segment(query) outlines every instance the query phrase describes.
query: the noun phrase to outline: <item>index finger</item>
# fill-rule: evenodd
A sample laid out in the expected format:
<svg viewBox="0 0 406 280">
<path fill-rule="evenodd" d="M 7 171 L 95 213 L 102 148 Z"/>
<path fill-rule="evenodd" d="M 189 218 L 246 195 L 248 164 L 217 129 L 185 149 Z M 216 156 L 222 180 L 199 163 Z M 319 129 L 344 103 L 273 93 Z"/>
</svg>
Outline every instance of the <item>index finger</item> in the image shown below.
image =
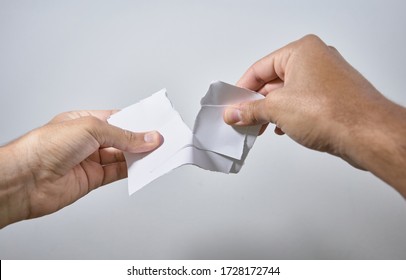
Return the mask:
<svg viewBox="0 0 406 280">
<path fill-rule="evenodd" d="M 64 121 L 76 119 L 83 117 L 87 117 L 92 116 L 104 121 L 105 121 L 113 114 L 119 111 L 120 110 L 84 110 L 80 111 L 71 111 L 62 113 L 53 118 L 49 123 L 58 123 Z"/>
<path fill-rule="evenodd" d="M 273 52 L 259 60 L 251 66 L 248 69 L 236 84 L 237 86 L 249 89 L 254 91 L 258 91 L 260 89 L 266 84 L 278 78 L 283 81 L 285 76 L 285 71 L 286 65 L 290 55 L 290 49 L 289 45 Z"/>
</svg>

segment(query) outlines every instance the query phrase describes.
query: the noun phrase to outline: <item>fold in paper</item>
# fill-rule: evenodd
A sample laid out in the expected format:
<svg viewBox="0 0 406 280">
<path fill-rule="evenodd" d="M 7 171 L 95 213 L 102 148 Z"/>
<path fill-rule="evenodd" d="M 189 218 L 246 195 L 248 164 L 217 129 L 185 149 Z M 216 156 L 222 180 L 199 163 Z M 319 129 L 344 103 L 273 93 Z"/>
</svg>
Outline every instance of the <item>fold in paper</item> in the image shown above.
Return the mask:
<svg viewBox="0 0 406 280">
<path fill-rule="evenodd" d="M 155 130 L 159 131 L 165 140 L 158 149 L 149 153 L 138 154 L 124 153 L 128 168 L 128 182 L 130 195 L 159 177 L 182 165 L 191 164 L 207 170 L 225 173 L 238 173 L 255 141 L 261 126 L 241 127 L 237 128 L 226 124 L 223 120 L 223 111 L 227 106 L 246 101 L 262 99 L 263 95 L 222 82 L 218 81 L 211 83 L 208 91 L 201 101 L 201 108 L 196 118 L 193 131 L 184 123 L 180 115 L 173 107 L 166 94 L 166 89 L 161 90 L 147 98 L 118 112 L 110 117 L 109 123 L 124 129 L 137 132 Z"/>
</svg>

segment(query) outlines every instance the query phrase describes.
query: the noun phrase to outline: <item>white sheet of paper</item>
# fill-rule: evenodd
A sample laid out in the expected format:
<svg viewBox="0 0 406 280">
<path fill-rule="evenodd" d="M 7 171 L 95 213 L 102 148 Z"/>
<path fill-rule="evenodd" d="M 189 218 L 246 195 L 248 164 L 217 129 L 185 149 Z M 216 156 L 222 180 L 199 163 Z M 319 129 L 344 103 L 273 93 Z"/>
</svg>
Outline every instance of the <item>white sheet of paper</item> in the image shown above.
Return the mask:
<svg viewBox="0 0 406 280">
<path fill-rule="evenodd" d="M 176 168 L 186 164 L 192 164 L 207 170 L 229 173 L 235 173 L 239 172 L 249 151 L 252 148 L 261 125 L 256 126 L 237 128 L 227 125 L 223 120 L 223 112 L 226 106 L 246 101 L 257 100 L 264 97 L 260 94 L 219 81 L 211 83 L 208 91 L 201 101 L 201 109 L 196 117 L 193 132 L 186 125 L 167 97 L 165 88 L 147 98 L 120 111 L 109 118 L 109 123 L 127 130 L 138 132 L 143 131 L 156 130 L 160 132 L 164 139 L 163 144 L 153 152 L 141 154 L 124 153 L 127 162 L 129 191 L 130 195 L 154 180 Z"/>
</svg>

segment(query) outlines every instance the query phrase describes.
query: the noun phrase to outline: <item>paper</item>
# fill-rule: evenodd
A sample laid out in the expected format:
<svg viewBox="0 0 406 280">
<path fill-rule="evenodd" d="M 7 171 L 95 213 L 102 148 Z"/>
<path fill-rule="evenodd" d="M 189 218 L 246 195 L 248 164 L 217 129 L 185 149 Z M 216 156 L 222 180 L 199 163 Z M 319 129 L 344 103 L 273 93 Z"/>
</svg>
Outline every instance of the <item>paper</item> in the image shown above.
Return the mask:
<svg viewBox="0 0 406 280">
<path fill-rule="evenodd" d="M 108 122 L 113 125 L 132 131 L 145 131 L 156 130 L 160 132 L 164 139 L 163 144 L 157 149 L 149 153 L 140 154 L 124 153 L 127 162 L 129 191 L 130 195 L 154 180 L 176 168 L 186 164 L 192 164 L 207 170 L 216 171 L 224 173 L 235 173 L 239 172 L 249 151 L 252 147 L 261 126 L 254 126 L 237 128 L 227 125 L 223 120 L 223 112 L 226 106 L 246 101 L 257 100 L 264 97 L 260 94 L 230 85 L 220 81 L 211 83 L 208 91 L 201 101 L 201 108 L 196 118 L 193 131 L 184 123 L 180 115 L 173 107 L 166 94 L 167 90 L 163 89 L 149 97 L 135 104 L 130 106 L 111 116 Z"/>
</svg>

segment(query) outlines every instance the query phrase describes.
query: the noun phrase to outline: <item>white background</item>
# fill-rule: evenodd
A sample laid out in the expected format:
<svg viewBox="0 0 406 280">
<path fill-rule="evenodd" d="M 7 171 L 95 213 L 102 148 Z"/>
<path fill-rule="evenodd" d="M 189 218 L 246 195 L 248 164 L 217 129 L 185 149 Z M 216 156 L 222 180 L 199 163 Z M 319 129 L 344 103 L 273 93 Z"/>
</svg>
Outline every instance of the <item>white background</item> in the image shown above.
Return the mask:
<svg viewBox="0 0 406 280">
<path fill-rule="evenodd" d="M 134 1 L 32 1 L 0 0 L 0 143 L 4 144 L 28 131 L 45 123 L 58 113 L 69 110 L 123 108 L 166 86 L 171 100 L 190 128 L 200 107 L 199 102 L 213 79 L 234 83 L 253 62 L 270 52 L 309 33 L 314 33 L 333 46 L 383 93 L 396 102 L 406 106 L 404 83 L 405 78 L 406 6 L 404 1 Z M 129 198 L 126 180 L 98 189 L 74 204 L 52 215 L 11 225 L 0 231 L 0 259 L 223 259 L 406 259 L 406 203 L 399 194 L 371 174 L 354 169 L 345 162 L 332 156 L 308 150 L 296 144 L 286 136 L 275 136 L 270 128 L 263 136 L 259 137 L 239 175 L 216 174 L 190 166 L 180 168 L 152 183 Z"/>
</svg>

